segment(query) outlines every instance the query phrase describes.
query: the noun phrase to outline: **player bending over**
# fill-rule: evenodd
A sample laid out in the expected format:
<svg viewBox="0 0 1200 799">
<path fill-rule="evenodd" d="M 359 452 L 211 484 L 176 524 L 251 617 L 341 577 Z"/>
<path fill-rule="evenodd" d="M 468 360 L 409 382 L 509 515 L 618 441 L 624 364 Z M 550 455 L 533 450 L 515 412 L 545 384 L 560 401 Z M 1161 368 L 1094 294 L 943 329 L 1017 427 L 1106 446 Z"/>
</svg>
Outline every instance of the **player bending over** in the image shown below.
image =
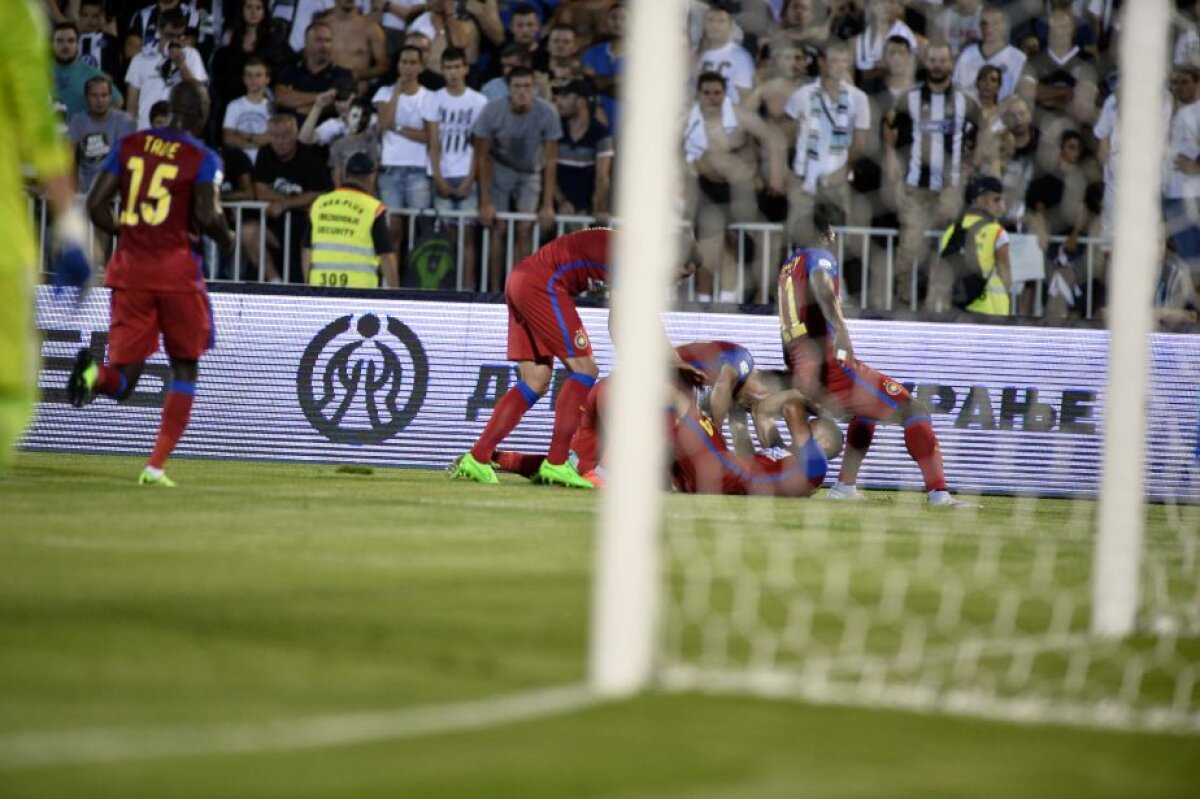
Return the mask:
<svg viewBox="0 0 1200 799">
<path fill-rule="evenodd" d="M 450 475 L 489 484 L 498 483 L 491 461 L 497 447 L 548 389 L 555 357 L 571 372 L 558 393 L 550 448 L 535 478 L 540 482 L 583 488 L 594 488 L 568 461 L 570 443 L 580 420 L 585 398 L 599 377 L 588 334 L 574 306 L 573 297 L 608 279 L 609 256 L 613 231 L 601 227 L 562 235 L 516 265 L 504 285 L 509 314 L 507 357 L 517 362 L 518 382 L 499 402 L 475 446 L 451 464 Z"/>
<path fill-rule="evenodd" d="M 580 422 L 570 442 L 570 451 L 575 457 L 574 465 L 578 474 L 595 488 L 603 488 L 605 484 L 603 469 L 600 464 L 602 441 L 600 435 L 608 384 L 608 377 L 597 380 L 588 393 L 583 404 Z M 545 459 L 545 455 L 496 450 L 492 458 L 496 468 L 532 479 L 536 478 Z"/>
<path fill-rule="evenodd" d="M 107 268 L 105 283 L 112 291 L 107 365 L 98 365 L 88 349 L 80 349 L 67 386 L 71 403 L 80 408 L 98 393 L 122 401 L 134 391 L 146 360 L 158 350 L 160 333 L 171 364 L 171 376 L 156 444 L 138 482 L 143 485 L 174 486 L 163 467 L 188 424 L 196 386 L 198 359 L 214 342 L 213 318 L 205 284 L 199 234 L 209 235 L 227 253 L 233 252 L 234 240 L 218 204 L 222 175 L 219 157 L 197 138 L 208 116 L 208 95 L 197 85 L 186 80 L 172 88 L 169 101 L 171 116 L 167 128 L 153 128 L 126 136 L 110 154 L 89 195 L 88 212 L 95 226 L 108 234 L 119 234 L 117 248 Z M 112 199 L 119 191 L 122 199 L 119 223 L 113 216 Z"/>
<path fill-rule="evenodd" d="M 821 202 L 814 211 L 814 225 L 818 233 L 817 248 L 800 248 L 791 254 L 781 269 L 778 281 L 779 317 L 786 358 L 793 375 L 793 386 L 831 410 L 851 416 L 846 435 L 846 448 L 838 480 L 828 494 L 831 499 L 852 500 L 862 499 L 856 487 L 857 473 L 873 439 L 876 422 L 903 424 L 906 449 L 921 470 L 930 507 L 979 507 L 953 498 L 947 490 L 940 447 L 932 428 L 929 408 L 895 380 L 856 359 L 839 302 L 839 263 L 831 251 L 837 239 L 832 226 L 841 218 L 838 208 Z"/>
</svg>

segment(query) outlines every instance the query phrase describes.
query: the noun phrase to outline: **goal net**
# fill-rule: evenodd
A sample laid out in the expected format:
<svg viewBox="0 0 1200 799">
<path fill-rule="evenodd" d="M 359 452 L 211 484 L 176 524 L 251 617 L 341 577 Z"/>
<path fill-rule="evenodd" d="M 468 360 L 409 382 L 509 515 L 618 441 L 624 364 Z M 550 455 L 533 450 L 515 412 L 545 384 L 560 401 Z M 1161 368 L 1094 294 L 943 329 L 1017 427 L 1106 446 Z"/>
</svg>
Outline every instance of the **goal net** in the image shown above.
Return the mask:
<svg viewBox="0 0 1200 799">
<path fill-rule="evenodd" d="M 1119 201 L 1109 331 L 849 320 L 857 356 L 903 383 L 930 405 L 951 488 L 981 509 L 927 509 L 918 469 L 905 450 L 902 429 L 880 425 L 858 481 L 868 498 L 856 503 L 830 501 L 821 490 L 811 499 L 660 495 L 653 430 L 609 425 L 611 476 L 599 546 L 591 663 L 593 685 L 614 696 L 645 688 L 727 692 L 1039 722 L 1200 732 L 1200 342 L 1195 336 L 1150 335 L 1150 279 L 1121 263 L 1157 263 L 1155 164 L 1162 160 L 1161 129 L 1147 123 L 1122 138 L 1122 155 L 1135 162 L 1120 173 L 1126 196 Z M 664 125 L 676 136 L 678 113 L 671 111 L 670 45 L 658 42 L 658 78 L 639 71 L 650 58 L 639 54 L 638 19 L 681 13 L 678 3 L 632 3 L 629 106 L 623 139 L 649 143 Z M 671 341 L 730 339 L 752 350 L 761 368 L 782 368 L 777 322 L 769 317 L 676 313 L 664 318 Z M 617 340 L 646 341 L 666 276 L 619 273 L 614 302 Z M 619 211 L 627 222 L 618 267 L 652 240 L 669 253 L 670 208 L 660 218 L 640 219 L 625 212 L 646 188 L 647 166 L 621 165 Z M 648 398 L 631 387 L 662 384 L 662 352 L 622 350 L 615 380 L 629 380 L 612 413 L 622 420 L 642 415 Z M 1123 69 L 1125 88 L 1122 113 L 1152 119 L 1166 65 L 1144 59 Z M 1164 53 L 1166 2 L 1155 0 L 1125 25 L 1126 48 Z M 658 122 L 634 116 L 658 108 Z M 833 460 L 825 489 L 840 468 Z M 623 475 L 637 463 L 649 471 Z"/>
</svg>

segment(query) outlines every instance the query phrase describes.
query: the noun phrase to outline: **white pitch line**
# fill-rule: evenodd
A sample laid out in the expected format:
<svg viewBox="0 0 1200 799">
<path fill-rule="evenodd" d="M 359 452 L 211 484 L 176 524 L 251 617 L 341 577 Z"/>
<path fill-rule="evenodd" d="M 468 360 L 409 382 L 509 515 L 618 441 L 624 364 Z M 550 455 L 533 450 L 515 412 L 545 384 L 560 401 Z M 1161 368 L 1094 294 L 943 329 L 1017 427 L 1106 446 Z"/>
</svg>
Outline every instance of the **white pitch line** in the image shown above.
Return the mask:
<svg viewBox="0 0 1200 799">
<path fill-rule="evenodd" d="M 385 711 L 278 719 L 258 722 L 171 725 L 142 728 L 97 728 L 0 736 L 0 771 L 96 764 L 160 758 L 229 754 L 250 754 L 288 750 L 336 747 L 382 740 L 398 740 L 445 733 L 469 731 L 568 713 L 603 702 L 582 683 L 476 700 L 411 707 Z"/>
</svg>

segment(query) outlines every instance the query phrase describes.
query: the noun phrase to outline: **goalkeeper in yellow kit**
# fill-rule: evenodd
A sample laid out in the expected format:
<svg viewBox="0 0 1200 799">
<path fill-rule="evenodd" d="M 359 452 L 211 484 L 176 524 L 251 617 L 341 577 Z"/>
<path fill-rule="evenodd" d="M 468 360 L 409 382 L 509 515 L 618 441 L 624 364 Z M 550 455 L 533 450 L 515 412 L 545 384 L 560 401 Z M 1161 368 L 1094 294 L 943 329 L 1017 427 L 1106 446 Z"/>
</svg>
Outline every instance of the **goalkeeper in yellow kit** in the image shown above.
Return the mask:
<svg viewBox="0 0 1200 799">
<path fill-rule="evenodd" d="M 37 249 L 25 191 L 24 166 L 30 166 L 45 192 L 55 220 L 52 240 L 55 248 L 54 267 L 57 284 L 83 287 L 91 273 L 82 245 L 88 232 L 81 212 L 74 208 L 73 164 L 70 151 L 58 131 L 58 122 L 51 108 L 49 38 L 42 9 L 31 0 L 1 0 L 0 5 L 0 470 L 11 463 L 14 446 L 29 420 L 35 402 L 39 346 L 33 330 L 33 289 L 38 277 Z"/>
</svg>

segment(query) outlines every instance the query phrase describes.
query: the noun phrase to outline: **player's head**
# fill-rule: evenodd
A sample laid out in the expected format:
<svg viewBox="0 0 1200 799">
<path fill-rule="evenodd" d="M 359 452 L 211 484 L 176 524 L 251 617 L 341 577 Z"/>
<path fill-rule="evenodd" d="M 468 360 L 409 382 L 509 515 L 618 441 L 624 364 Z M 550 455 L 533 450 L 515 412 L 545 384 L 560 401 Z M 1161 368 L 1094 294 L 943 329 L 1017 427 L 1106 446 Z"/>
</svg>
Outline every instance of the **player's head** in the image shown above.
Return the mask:
<svg viewBox="0 0 1200 799">
<path fill-rule="evenodd" d="M 815 418 L 810 421 L 812 435 L 828 460 L 834 458 L 841 454 L 844 443 L 844 437 L 839 427 L 833 420 L 825 418 Z"/>
<path fill-rule="evenodd" d="M 818 246 L 824 249 L 831 250 L 837 239 L 835 227 L 844 226 L 845 214 L 839 206 L 826 201 L 816 202 L 813 212 L 813 225 L 818 237 Z"/>
<path fill-rule="evenodd" d="M 202 131 L 207 120 L 209 111 L 209 100 L 207 92 L 200 84 L 192 81 L 182 81 L 171 89 L 169 101 L 169 110 L 172 126 L 199 135 Z"/>
</svg>

